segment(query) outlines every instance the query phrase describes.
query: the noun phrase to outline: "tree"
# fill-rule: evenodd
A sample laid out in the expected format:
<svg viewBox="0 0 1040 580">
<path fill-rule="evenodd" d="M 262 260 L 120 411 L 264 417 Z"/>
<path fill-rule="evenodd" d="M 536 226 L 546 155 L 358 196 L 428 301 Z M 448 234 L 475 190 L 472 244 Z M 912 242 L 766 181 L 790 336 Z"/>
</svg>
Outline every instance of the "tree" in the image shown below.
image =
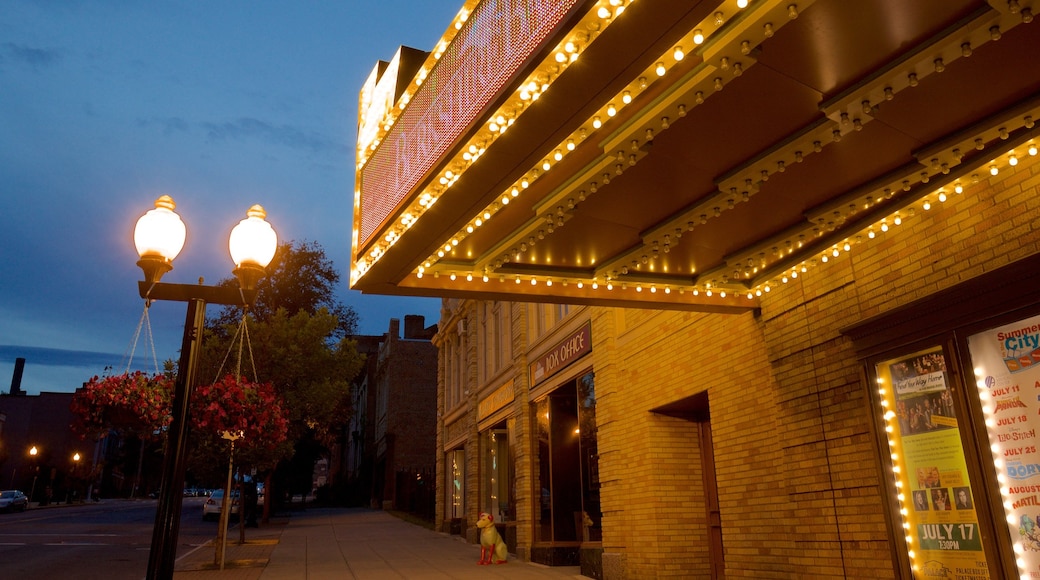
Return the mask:
<svg viewBox="0 0 1040 580">
<path fill-rule="evenodd" d="M 280 307 L 292 315 L 302 311 L 315 315 L 319 309 L 324 308 L 338 320 L 330 339 L 334 342 L 357 333 L 358 314 L 351 308 L 338 301 L 335 296 L 336 287 L 340 279 L 339 272 L 327 257 L 322 247 L 315 242 L 301 242 L 289 241 L 279 245 L 272 262 L 268 265 L 266 275 L 260 279 L 257 285 L 257 298 L 249 310 L 258 321 L 269 320 Z M 219 332 L 223 328 L 237 325 L 241 317 L 241 310 L 235 307 L 224 307 L 216 319 L 208 322 L 208 326 Z M 218 285 L 237 287 L 237 281 L 232 277 L 221 281 Z"/>
<path fill-rule="evenodd" d="M 289 459 L 305 448 L 313 458 L 314 449 L 327 453 L 342 433 L 351 415 L 350 385 L 364 363 L 350 335 L 356 334 L 357 313 L 337 301 L 333 294 L 340 275 L 317 243 L 289 243 L 281 244 L 266 276 L 259 283 L 256 301 L 248 310 L 244 327 L 249 333 L 248 349 L 243 348 L 239 334 L 243 326 L 243 312 L 237 308 L 224 308 L 218 317 L 208 321 L 200 365 L 200 377 L 219 377 L 225 372 L 240 372 L 225 367 L 229 358 L 247 375 L 255 361 L 257 381 L 270 382 L 282 401 L 289 434 L 287 442 L 263 458 L 265 464 L 273 458 L 281 461 L 282 469 L 291 470 Z M 243 353 L 232 358 L 229 354 L 237 347 Z M 211 446 L 202 442 L 196 449 L 201 452 Z M 220 284 L 234 285 L 235 281 L 229 278 Z M 297 465 L 308 463 L 297 458 Z"/>
</svg>

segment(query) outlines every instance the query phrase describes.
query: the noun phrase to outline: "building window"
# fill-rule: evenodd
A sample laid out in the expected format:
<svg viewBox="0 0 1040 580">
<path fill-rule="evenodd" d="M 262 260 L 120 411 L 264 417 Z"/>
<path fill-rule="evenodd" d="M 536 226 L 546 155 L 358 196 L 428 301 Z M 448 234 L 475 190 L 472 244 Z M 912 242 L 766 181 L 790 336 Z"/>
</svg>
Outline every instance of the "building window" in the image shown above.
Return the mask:
<svg viewBox="0 0 1040 580">
<path fill-rule="evenodd" d="M 445 341 L 444 370 L 444 378 L 446 383 L 445 394 L 445 410 L 450 411 L 459 405 L 462 401 L 465 361 L 464 342 L 459 335 L 452 335 Z"/>
<path fill-rule="evenodd" d="M 558 323 L 565 319 L 573 310 L 573 306 L 565 304 L 553 304 L 554 323 Z"/>
<path fill-rule="evenodd" d="M 482 463 L 481 469 L 482 477 L 482 487 L 480 511 L 490 513 L 496 522 L 504 522 L 514 520 L 513 505 L 514 494 L 512 490 L 513 479 L 512 470 L 512 460 L 508 438 L 508 431 L 503 423 L 495 427 L 481 433 Z"/>
<path fill-rule="evenodd" d="M 512 362 L 512 340 L 510 315 L 510 303 L 495 302 L 492 310 L 495 323 L 497 340 L 495 345 L 496 369 L 500 369 Z"/>
<path fill-rule="evenodd" d="M 447 479 L 447 491 L 448 517 L 452 519 L 461 519 L 465 517 L 465 453 L 463 449 L 456 449 L 447 453 L 447 461 L 448 469 L 446 473 Z"/>
<path fill-rule="evenodd" d="M 508 319 L 509 303 L 495 302 L 481 302 L 477 308 L 477 317 L 479 321 L 479 329 L 477 334 L 478 346 L 477 350 L 479 374 L 477 383 L 484 385 L 493 378 L 511 362 L 512 353 L 511 344 L 511 333 Z"/>
</svg>

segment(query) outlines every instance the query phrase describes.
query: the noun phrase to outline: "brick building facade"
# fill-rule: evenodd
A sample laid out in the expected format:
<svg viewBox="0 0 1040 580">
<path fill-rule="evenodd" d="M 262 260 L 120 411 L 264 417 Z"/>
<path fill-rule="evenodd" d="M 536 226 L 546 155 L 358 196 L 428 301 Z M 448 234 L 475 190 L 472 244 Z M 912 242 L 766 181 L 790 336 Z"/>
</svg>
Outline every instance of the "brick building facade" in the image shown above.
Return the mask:
<svg viewBox="0 0 1040 580">
<path fill-rule="evenodd" d="M 438 526 L 477 542 L 477 514 L 492 514 L 516 557 L 552 565 L 577 563 L 590 578 L 627 578 L 1040 578 L 1040 302 L 1039 165 L 1040 62 L 1030 56 L 1040 41 L 1031 1 L 925 0 L 710 1 L 661 0 L 572 2 L 470 0 L 420 68 L 372 78 L 361 94 L 372 135 L 359 139 L 351 286 L 363 291 L 446 296 L 438 333 Z"/>
<path fill-rule="evenodd" d="M 354 415 L 348 428 L 350 440 L 345 450 L 346 480 L 352 491 L 352 501 L 379 508 L 404 510 L 427 514 L 431 511 L 418 496 L 424 493 L 431 502 L 432 482 L 428 493 L 421 489 L 422 477 L 433 479 L 435 451 L 433 441 L 435 419 L 432 413 L 436 396 L 436 350 L 430 340 L 436 331 L 436 325 L 424 327 L 424 316 L 406 315 L 402 334 L 400 320 L 391 318 L 387 333 L 381 336 L 357 336 L 358 349 L 366 358 L 365 367 L 353 384 Z"/>
<path fill-rule="evenodd" d="M 503 528 L 519 558 L 559 564 L 584 562 L 585 575 L 610 578 L 901 578 L 910 568 L 920 573 L 928 563 L 910 558 L 902 532 L 909 495 L 902 500 L 885 439 L 885 411 L 874 387 L 876 361 L 894 359 L 933 347 L 944 355 L 968 465 L 954 487 L 970 487 L 977 508 L 966 521 L 981 527 L 988 568 L 964 564 L 986 578 L 994 568 L 1011 577 L 1016 566 L 1001 504 L 1001 485 L 986 440 L 973 432 L 986 422 L 970 372 L 972 360 L 964 335 L 1040 314 L 1036 269 L 1040 262 L 1040 163 L 1029 157 L 1014 168 L 983 178 L 946 202 L 906 217 L 901 223 L 772 290 L 753 314 L 729 315 L 669 311 L 446 300 L 437 343 L 440 348 L 438 523 L 476 541 L 475 514 L 490 510 L 488 432 L 496 429 L 507 437 L 511 496 Z M 539 400 L 590 372 L 594 375 L 601 521 L 602 541 L 543 541 L 537 533 L 541 500 L 536 414 Z M 531 364 L 586 323 L 591 323 L 591 350 L 543 382 L 532 384 Z M 508 323 L 498 328 L 512 344 L 504 368 L 483 372 L 490 339 L 478 335 L 492 307 L 508 311 Z M 454 481 L 461 475 L 461 509 L 452 510 Z M 453 367 L 457 369 L 461 396 L 451 397 Z M 714 486 L 705 475 L 705 464 L 714 464 Z"/>
</svg>

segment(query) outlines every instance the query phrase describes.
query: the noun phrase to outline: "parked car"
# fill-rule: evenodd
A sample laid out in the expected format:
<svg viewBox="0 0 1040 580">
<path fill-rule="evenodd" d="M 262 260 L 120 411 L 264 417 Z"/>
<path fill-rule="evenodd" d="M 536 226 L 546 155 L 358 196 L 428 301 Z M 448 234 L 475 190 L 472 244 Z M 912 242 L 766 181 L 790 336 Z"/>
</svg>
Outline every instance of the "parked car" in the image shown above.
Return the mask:
<svg viewBox="0 0 1040 580">
<path fill-rule="evenodd" d="M 0 491 L 0 511 L 4 511 L 8 512 L 15 511 L 24 511 L 27 507 L 28 499 L 24 493 L 18 490 L 7 490 L 5 491 Z"/>
<path fill-rule="evenodd" d="M 202 516 L 203 520 L 215 520 L 219 519 L 222 507 L 224 496 L 224 490 L 216 489 L 212 493 L 203 504 L 203 512 Z M 230 516 L 235 519 L 241 511 L 238 490 L 232 490 Z"/>
</svg>

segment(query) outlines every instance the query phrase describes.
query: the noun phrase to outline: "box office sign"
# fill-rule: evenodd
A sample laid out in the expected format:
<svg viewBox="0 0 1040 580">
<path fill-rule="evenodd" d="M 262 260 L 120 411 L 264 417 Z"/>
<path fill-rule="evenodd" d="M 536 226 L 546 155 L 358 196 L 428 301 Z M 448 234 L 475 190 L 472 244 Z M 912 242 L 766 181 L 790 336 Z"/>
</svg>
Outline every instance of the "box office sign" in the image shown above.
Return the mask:
<svg viewBox="0 0 1040 580">
<path fill-rule="evenodd" d="M 532 387 L 547 379 L 591 351 L 591 323 L 587 322 L 583 327 L 560 342 L 530 365 L 530 383 Z"/>
</svg>

